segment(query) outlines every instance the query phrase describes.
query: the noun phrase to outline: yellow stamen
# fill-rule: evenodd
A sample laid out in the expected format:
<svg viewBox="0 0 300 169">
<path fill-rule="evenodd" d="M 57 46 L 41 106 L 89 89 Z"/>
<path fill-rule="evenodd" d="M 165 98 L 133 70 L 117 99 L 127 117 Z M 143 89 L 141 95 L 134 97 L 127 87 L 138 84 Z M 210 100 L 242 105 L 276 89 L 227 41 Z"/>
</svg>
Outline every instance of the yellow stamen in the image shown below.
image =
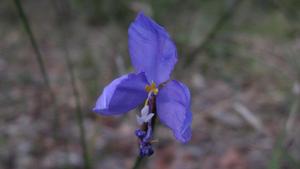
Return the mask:
<svg viewBox="0 0 300 169">
<path fill-rule="evenodd" d="M 158 91 L 158 88 L 157 88 L 155 83 L 153 82 L 152 81 L 151 85 L 146 85 L 145 89 L 149 94 L 149 92 L 153 92 L 154 95 L 157 95 Z"/>
</svg>

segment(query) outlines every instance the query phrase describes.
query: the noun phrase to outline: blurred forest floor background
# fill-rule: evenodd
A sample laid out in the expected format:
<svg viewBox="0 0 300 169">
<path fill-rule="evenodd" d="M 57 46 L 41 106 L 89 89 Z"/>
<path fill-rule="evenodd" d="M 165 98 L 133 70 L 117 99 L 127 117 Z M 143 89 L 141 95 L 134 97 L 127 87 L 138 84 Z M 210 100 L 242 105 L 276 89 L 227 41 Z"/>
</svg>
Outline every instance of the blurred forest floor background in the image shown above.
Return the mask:
<svg viewBox="0 0 300 169">
<path fill-rule="evenodd" d="M 134 131 L 137 126 L 135 116 L 136 110 L 121 117 L 106 117 L 98 116 L 91 111 L 98 96 L 106 84 L 122 74 L 132 71 L 127 46 L 127 30 L 130 22 L 134 20 L 136 13 L 141 10 L 152 17 L 169 31 L 177 46 L 179 55 L 179 61 L 172 75 L 187 84 L 191 88 L 193 119 L 193 137 L 189 144 L 183 145 L 175 141 L 168 129 L 159 126 L 155 135 L 160 141 L 154 145 L 155 153 L 142 168 L 161 169 L 300 169 L 300 55 L 300 0 L 243 0 L 238 1 L 228 0 L 190 0 L 186 1 L 172 0 L 149 1 L 143 0 L 132 1 L 118 0 L 22 0 L 24 11 L 28 18 L 31 28 L 43 57 L 52 92 L 49 91 L 43 80 L 35 53 L 18 14 L 14 1 L 1 0 L 0 5 L 0 157 L 0 169 L 52 169 L 85 168 L 80 139 L 80 131 L 77 112 L 81 109 L 88 151 L 91 165 L 96 169 L 114 169 L 129 168 L 133 165 L 135 157 L 138 153 L 137 140 L 134 136 Z M 73 73 L 81 107 L 76 107 L 78 102 L 72 90 L 72 75 L 70 78 L 70 67 Z M 52 93 L 56 104 L 53 103 Z"/>
</svg>

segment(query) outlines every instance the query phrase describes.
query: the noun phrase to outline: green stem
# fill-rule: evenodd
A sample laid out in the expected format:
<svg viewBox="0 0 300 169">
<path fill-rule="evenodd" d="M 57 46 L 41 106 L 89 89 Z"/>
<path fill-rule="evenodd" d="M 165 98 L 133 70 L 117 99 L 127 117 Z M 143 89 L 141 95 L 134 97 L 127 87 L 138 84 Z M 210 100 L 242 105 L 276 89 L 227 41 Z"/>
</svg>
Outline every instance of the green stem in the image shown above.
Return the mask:
<svg viewBox="0 0 300 169">
<path fill-rule="evenodd" d="M 140 156 L 137 156 L 134 164 L 132 168 L 133 169 L 138 169 L 145 160 L 146 159 Z"/>
<path fill-rule="evenodd" d="M 48 75 L 46 71 L 44 62 L 43 58 L 36 41 L 31 29 L 30 25 L 27 18 L 25 14 L 21 3 L 20 0 L 14 0 L 19 16 L 22 22 L 26 32 L 28 35 L 30 39 L 30 41 L 36 55 L 36 58 L 38 62 L 41 73 L 42 73 L 43 79 L 48 88 L 49 88 L 50 85 Z"/>
<path fill-rule="evenodd" d="M 39 68 L 41 72 L 43 79 L 44 82 L 46 87 L 49 92 L 49 94 L 54 106 L 54 123 L 53 121 L 54 131 L 55 137 L 57 137 L 58 120 L 57 105 L 56 98 L 54 93 L 50 85 L 50 82 L 48 74 L 45 67 L 45 63 L 43 57 L 39 48 L 37 42 L 33 33 L 30 25 L 26 15 L 24 11 L 21 3 L 20 0 L 14 0 L 15 5 L 22 23 L 29 38 L 32 46 L 35 53 L 37 62 L 38 62 Z"/>
<path fill-rule="evenodd" d="M 82 148 L 82 157 L 83 155 L 85 169 L 90 169 L 91 167 L 89 155 L 86 141 L 86 137 L 85 130 L 83 122 L 83 115 L 80 100 L 80 95 L 77 88 L 76 84 L 75 75 L 73 69 L 73 65 L 68 54 L 66 54 L 65 57 L 71 82 L 72 90 L 73 94 L 75 98 L 76 106 L 76 111 L 77 123 L 79 127 L 80 137 L 80 141 Z"/>
<path fill-rule="evenodd" d="M 69 30 L 71 29 L 66 29 L 66 24 L 68 20 L 70 15 L 69 11 L 65 9 L 63 4 L 59 1 L 57 1 L 57 5 L 55 6 L 54 7 L 59 16 L 58 19 L 61 32 L 62 41 L 61 45 L 65 53 L 63 56 L 65 60 L 67 67 L 68 72 L 67 72 L 70 78 L 70 81 L 72 89 L 73 96 L 75 99 L 76 108 L 76 112 L 77 124 L 79 128 L 80 138 L 80 142 L 82 149 L 82 156 L 84 160 L 84 168 L 87 169 L 91 169 L 91 162 L 88 150 L 88 148 L 86 140 L 86 135 L 83 120 L 83 116 L 80 99 L 80 94 L 76 85 L 76 79 L 74 71 L 74 66 L 71 60 L 69 52 L 67 46 L 66 47 L 67 41 L 67 35 L 69 35 Z"/>
</svg>

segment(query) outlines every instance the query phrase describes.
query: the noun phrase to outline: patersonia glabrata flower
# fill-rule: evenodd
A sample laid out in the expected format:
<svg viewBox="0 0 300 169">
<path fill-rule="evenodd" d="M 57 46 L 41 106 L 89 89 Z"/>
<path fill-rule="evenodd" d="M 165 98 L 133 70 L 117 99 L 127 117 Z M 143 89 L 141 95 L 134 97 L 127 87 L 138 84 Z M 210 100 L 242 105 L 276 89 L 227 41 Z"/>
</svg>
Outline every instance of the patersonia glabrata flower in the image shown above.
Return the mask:
<svg viewBox="0 0 300 169">
<path fill-rule="evenodd" d="M 140 156 L 149 156 L 153 154 L 153 150 L 151 145 L 152 141 L 152 135 L 154 118 L 158 117 L 162 123 L 171 129 L 176 139 L 183 143 L 189 141 L 191 137 L 191 130 L 192 114 L 190 108 L 190 96 L 189 89 L 181 82 L 174 80 L 170 80 L 170 75 L 177 60 L 177 51 L 175 45 L 164 28 L 153 21 L 142 13 L 139 13 L 134 22 L 130 26 L 128 31 L 129 39 L 129 50 L 132 64 L 136 72 L 124 75 L 114 80 L 106 86 L 97 101 L 93 111 L 102 115 L 119 115 L 127 112 L 139 105 L 144 104 L 141 115 L 137 115 L 137 120 L 141 127 L 135 131 L 135 135 L 140 139 Z"/>
</svg>

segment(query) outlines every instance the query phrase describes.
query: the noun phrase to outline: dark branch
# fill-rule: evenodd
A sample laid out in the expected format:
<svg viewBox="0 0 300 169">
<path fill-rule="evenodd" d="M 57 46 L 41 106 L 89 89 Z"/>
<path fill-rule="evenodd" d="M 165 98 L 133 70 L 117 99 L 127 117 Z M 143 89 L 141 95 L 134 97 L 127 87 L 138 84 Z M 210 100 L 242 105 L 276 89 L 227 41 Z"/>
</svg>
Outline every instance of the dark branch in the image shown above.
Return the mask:
<svg viewBox="0 0 300 169">
<path fill-rule="evenodd" d="M 185 60 L 184 67 L 185 67 L 189 66 L 194 60 L 198 54 L 204 51 L 204 50 L 216 36 L 217 34 L 221 29 L 233 15 L 237 10 L 239 6 L 243 0 L 235 0 L 231 7 L 223 13 L 223 14 L 218 20 L 204 39 L 200 45 L 188 54 L 186 56 L 186 62 Z"/>
</svg>

